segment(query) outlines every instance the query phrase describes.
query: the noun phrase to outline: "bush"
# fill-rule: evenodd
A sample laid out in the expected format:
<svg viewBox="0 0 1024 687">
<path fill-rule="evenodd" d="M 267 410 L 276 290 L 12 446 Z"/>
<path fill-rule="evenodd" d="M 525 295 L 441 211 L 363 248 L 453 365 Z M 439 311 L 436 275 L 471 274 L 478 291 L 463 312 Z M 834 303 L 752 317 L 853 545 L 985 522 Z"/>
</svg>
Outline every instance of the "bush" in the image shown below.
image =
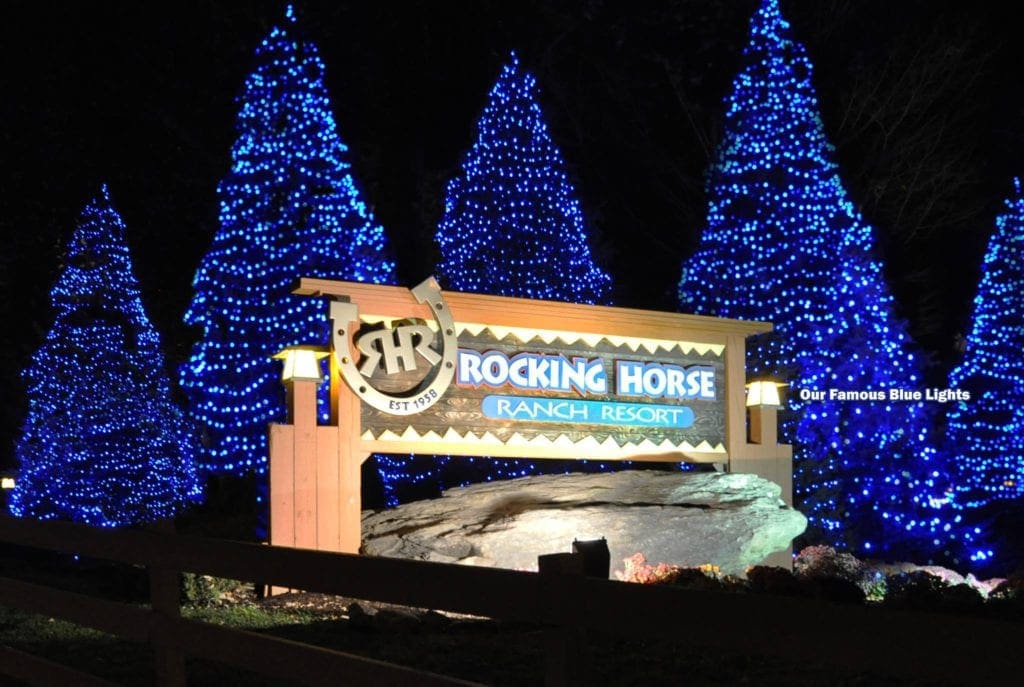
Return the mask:
<svg viewBox="0 0 1024 687">
<path fill-rule="evenodd" d="M 866 565 L 849 553 L 837 552 L 834 548 L 827 546 L 809 546 L 799 552 L 794 562 L 794 571 L 799 578 L 836 578 L 859 584 L 865 575 Z"/>
<path fill-rule="evenodd" d="M 239 581 L 192 573 L 185 573 L 180 577 L 181 587 L 181 593 L 180 597 L 183 604 L 189 605 L 199 608 L 206 608 L 221 605 L 225 594 L 237 591 L 246 584 Z"/>
<path fill-rule="evenodd" d="M 900 608 L 910 608 L 917 609 L 928 608 L 933 609 L 938 605 L 942 589 L 946 583 L 938 577 L 924 571 L 915 571 L 891 576 L 887 580 L 888 589 L 884 601 L 884 605 Z"/>
<path fill-rule="evenodd" d="M 985 600 L 981 593 L 975 588 L 967 584 L 959 584 L 946 587 L 941 592 L 939 610 L 948 612 L 961 613 L 975 613 L 983 608 Z"/>
<path fill-rule="evenodd" d="M 681 567 L 664 563 L 660 563 L 655 566 L 648 564 L 645 557 L 642 553 L 637 553 L 632 556 L 623 560 L 624 564 L 624 573 L 615 572 L 616 578 L 621 581 L 645 584 L 664 584 L 672 582 L 679 574 L 682 569 Z"/>
<path fill-rule="evenodd" d="M 791 572 L 784 568 L 765 566 L 753 566 L 747 569 L 747 578 L 750 590 L 756 593 L 790 596 L 805 596 L 805 591 L 799 579 Z"/>
<path fill-rule="evenodd" d="M 990 594 L 990 599 L 1003 599 L 1007 600 L 1016 599 L 1020 599 L 1024 600 L 1024 577 L 1012 576 L 1001 582 Z"/>
<path fill-rule="evenodd" d="M 686 567 L 663 563 L 655 565 L 648 564 L 643 553 L 638 553 L 624 560 L 624 573 L 615 572 L 617 580 L 645 584 L 670 584 L 688 589 L 707 591 L 716 591 L 743 585 L 733 578 L 721 578 L 719 567 L 708 564 L 696 567 Z"/>
<path fill-rule="evenodd" d="M 837 577 L 828 577 L 816 576 L 801 581 L 808 595 L 814 598 L 840 603 L 863 604 L 866 598 L 866 594 L 859 584 L 849 580 Z"/>
</svg>

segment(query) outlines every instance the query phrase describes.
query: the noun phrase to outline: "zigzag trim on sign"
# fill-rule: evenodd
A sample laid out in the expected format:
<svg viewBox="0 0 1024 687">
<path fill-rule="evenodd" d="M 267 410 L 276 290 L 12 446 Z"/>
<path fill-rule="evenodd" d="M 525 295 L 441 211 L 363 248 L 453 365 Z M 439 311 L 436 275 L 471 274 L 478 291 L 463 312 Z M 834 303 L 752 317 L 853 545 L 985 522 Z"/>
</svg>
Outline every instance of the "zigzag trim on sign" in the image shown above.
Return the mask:
<svg viewBox="0 0 1024 687">
<path fill-rule="evenodd" d="M 610 436 L 601 442 L 590 436 L 576 442 L 565 434 L 560 434 L 553 439 L 543 435 L 528 438 L 517 432 L 510 436 L 508 440 L 503 440 L 488 431 L 480 434 L 468 431 L 464 434 L 459 434 L 454 428 L 448 428 L 442 435 L 432 430 L 420 435 L 411 425 L 400 434 L 388 429 L 376 434 L 369 429 L 360 436 L 364 440 L 393 441 L 442 441 L 453 444 L 492 445 L 547 448 L 552 447 L 579 450 L 617 450 L 625 446 L 652 453 L 661 452 L 680 452 L 725 453 L 725 446 L 720 443 L 713 447 L 705 440 L 694 446 L 688 442 L 674 443 L 667 439 L 657 443 L 644 439 L 638 443 L 628 442 L 621 444 Z"/>
<path fill-rule="evenodd" d="M 709 352 L 720 358 L 724 350 L 724 345 L 687 341 L 668 340 L 595 334 L 581 334 L 573 332 L 487 325 L 472 323 L 456 322 L 457 334 L 468 333 L 476 337 L 487 329 L 499 341 L 511 335 L 523 343 L 528 343 L 536 339 L 548 344 L 556 341 L 570 346 L 581 341 L 594 348 L 603 340 L 616 347 L 626 347 L 635 352 L 642 349 L 651 354 L 655 354 L 661 351 L 686 354 L 693 352 L 703 355 Z M 398 319 L 373 316 L 360 316 L 361 321 L 372 324 L 384 322 L 389 327 Z M 421 322 L 437 332 L 438 326 L 434 320 Z"/>
</svg>

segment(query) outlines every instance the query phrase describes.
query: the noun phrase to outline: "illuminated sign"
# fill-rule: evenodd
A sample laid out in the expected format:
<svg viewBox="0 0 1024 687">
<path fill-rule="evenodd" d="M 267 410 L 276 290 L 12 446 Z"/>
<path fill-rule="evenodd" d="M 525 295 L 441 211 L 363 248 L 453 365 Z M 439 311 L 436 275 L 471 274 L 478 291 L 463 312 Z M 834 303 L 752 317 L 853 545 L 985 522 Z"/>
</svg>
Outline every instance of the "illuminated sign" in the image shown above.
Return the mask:
<svg viewBox="0 0 1024 687">
<path fill-rule="evenodd" d="M 329 299 L 332 348 L 330 384 L 331 424 L 320 425 L 317 386 L 321 381 L 315 357 L 310 371 L 300 371 L 297 357 L 285 380 L 290 390 L 288 424 L 270 424 L 269 498 L 271 543 L 354 553 L 360 550 L 361 476 L 364 463 L 373 452 L 503 458 L 622 460 L 713 463 L 726 470 L 751 471 L 779 482 L 787 502 L 791 477 L 790 448 L 776 443 L 774 408 L 753 407 L 748 428 L 745 405 L 744 338 L 772 330 L 770 324 L 645 310 L 442 291 L 432 278 L 412 289 L 302 277 L 292 293 Z"/>
<path fill-rule="evenodd" d="M 350 302 L 334 301 L 330 304 L 333 334 L 332 338 L 335 357 L 345 379 L 356 395 L 372 408 L 392 415 L 407 415 L 422 412 L 439 401 L 453 379 L 456 341 L 452 316 L 444 301 L 440 288 L 434 279 L 430 278 L 411 290 L 417 302 L 428 305 L 435 318 L 435 325 L 441 333 L 440 342 L 436 342 L 434 331 L 425 324 L 406 324 L 360 332 L 356 340 L 358 349 L 364 356 L 358 368 L 349 347 L 348 323 L 358 320 L 358 305 Z M 419 359 L 427 363 L 429 372 L 425 380 L 420 379 L 415 387 L 399 393 L 390 393 L 374 386 L 370 380 L 378 370 L 389 376 L 420 370 Z M 440 344 L 440 352 L 433 347 Z"/>
<path fill-rule="evenodd" d="M 642 443 L 691 451 L 724 452 L 725 422 L 723 347 L 682 341 L 585 336 L 572 331 L 504 332 L 499 327 L 473 326 L 455 321 L 437 284 L 430 278 L 411 291 L 417 302 L 429 306 L 434 320 L 374 318 L 361 322 L 357 303 L 331 302 L 335 355 L 345 383 L 365 402 L 360 409 L 363 438 L 372 440 L 431 436 L 449 442 L 538 444 L 581 441 L 619 447 Z M 360 322 L 356 331 L 347 331 L 354 322 Z"/>
</svg>

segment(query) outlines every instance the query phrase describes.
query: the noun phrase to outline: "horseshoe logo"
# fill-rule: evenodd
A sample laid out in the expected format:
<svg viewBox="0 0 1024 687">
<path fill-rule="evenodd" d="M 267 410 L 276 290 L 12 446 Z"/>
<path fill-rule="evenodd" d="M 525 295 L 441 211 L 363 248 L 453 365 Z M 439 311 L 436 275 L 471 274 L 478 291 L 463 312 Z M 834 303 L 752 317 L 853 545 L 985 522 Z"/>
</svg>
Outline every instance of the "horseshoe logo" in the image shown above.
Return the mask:
<svg viewBox="0 0 1024 687">
<path fill-rule="evenodd" d="M 434 331 L 425 325 L 404 325 L 363 333 L 355 343 L 362 354 L 361 364 L 357 366 L 350 350 L 348 326 L 358 320 L 358 306 L 352 302 L 332 301 L 330 305 L 334 354 L 345 381 L 358 397 L 375 409 L 394 415 L 409 415 L 419 413 L 435 404 L 444 394 L 454 377 L 457 352 L 457 339 L 453 318 L 442 295 L 441 288 L 432 276 L 410 290 L 417 302 L 428 305 L 438 326 L 442 341 L 440 355 L 431 345 L 435 337 Z M 369 379 L 374 371 L 382 367 L 387 374 L 417 369 L 420 359 L 432 367 L 425 379 L 412 389 L 400 394 L 387 394 L 373 387 Z"/>
</svg>

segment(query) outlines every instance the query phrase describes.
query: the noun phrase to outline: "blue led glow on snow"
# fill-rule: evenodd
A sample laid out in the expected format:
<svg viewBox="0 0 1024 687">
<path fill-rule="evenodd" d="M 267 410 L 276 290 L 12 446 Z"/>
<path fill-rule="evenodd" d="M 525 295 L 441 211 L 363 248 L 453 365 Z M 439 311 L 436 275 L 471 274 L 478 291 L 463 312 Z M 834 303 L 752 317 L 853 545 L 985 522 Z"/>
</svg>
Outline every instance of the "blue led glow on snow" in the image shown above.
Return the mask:
<svg viewBox="0 0 1024 687">
<path fill-rule="evenodd" d="M 105 527 L 127 526 L 167 518 L 201 496 L 194 459 L 198 447 L 188 422 L 170 400 L 170 388 L 158 335 L 144 312 L 126 241 L 125 227 L 104 186 L 101 193 L 85 206 L 67 249 L 66 262 L 51 293 L 55 322 L 23 375 L 28 385 L 29 411 L 16 451 L 21 466 L 8 508 L 15 516 L 43 519 L 63 519 Z"/>
<path fill-rule="evenodd" d="M 347 148 L 339 137 L 324 80 L 324 65 L 314 44 L 300 36 L 293 10 L 288 6 L 284 26 L 274 27 L 256 51 L 254 70 L 247 79 L 241 96 L 230 173 L 219 183 L 220 225 L 194 279 L 195 294 L 184 321 L 200 328 L 202 336 L 181 371 L 181 381 L 192 402 L 191 411 L 204 436 L 202 469 L 212 474 L 266 473 L 268 423 L 285 421 L 285 395 L 280 379 L 280 365 L 269 357 L 292 344 L 328 344 L 329 324 L 324 300 L 290 295 L 291 288 L 298 277 L 315 277 L 375 283 L 394 283 L 394 264 L 385 245 L 385 234 L 362 198 L 351 174 Z M 319 399 L 322 421 L 328 421 L 328 390 L 324 384 Z"/>
<path fill-rule="evenodd" d="M 784 413 L 783 438 L 794 442 L 795 502 L 826 542 L 860 551 L 873 541 L 872 551 L 879 555 L 903 546 L 932 554 L 955 548 L 957 533 L 943 530 L 947 517 L 938 509 L 949 502 L 950 481 L 938 463 L 927 433 L 931 422 L 922 403 L 800 402 L 798 390 L 917 388 L 921 378 L 904 324 L 894 315 L 894 303 L 874 254 L 873 228 L 858 214 L 841 183 L 832 147 L 825 134 L 811 80 L 812 66 L 802 45 L 790 38 L 790 26 L 781 16 L 777 0 L 763 0 L 752 21 L 741 71 L 726 102 L 724 137 L 709 178 L 706 224 L 698 250 L 684 266 L 679 295 L 683 310 L 704 314 L 775 322 L 776 332 L 749 340 L 748 369 L 752 379 L 772 378 L 791 383 L 790 413 Z"/>
</svg>

